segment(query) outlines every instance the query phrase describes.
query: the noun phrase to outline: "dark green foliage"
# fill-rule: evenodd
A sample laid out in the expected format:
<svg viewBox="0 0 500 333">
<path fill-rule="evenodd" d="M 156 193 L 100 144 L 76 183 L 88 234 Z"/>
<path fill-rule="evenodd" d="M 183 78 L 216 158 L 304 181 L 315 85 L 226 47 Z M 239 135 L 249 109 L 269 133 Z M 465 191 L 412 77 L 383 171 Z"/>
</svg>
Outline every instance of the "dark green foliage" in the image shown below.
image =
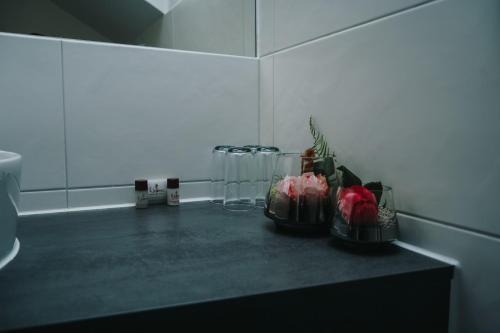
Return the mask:
<svg viewBox="0 0 500 333">
<path fill-rule="evenodd" d="M 344 187 L 350 187 L 354 185 L 362 185 L 362 182 L 360 178 L 359 178 L 347 168 L 343 165 L 337 168 L 337 169 L 342 172 L 342 182 L 341 186 Z"/>
<path fill-rule="evenodd" d="M 321 174 L 325 176 L 329 185 L 330 186 L 334 186 L 336 183 L 336 174 L 335 165 L 334 161 L 332 157 L 326 157 L 326 158 L 315 161 L 314 162 L 313 167 L 313 171 L 315 175 Z"/>
<path fill-rule="evenodd" d="M 321 174 L 327 177 L 331 176 L 331 175 L 335 174 L 335 165 L 332 157 L 326 157 L 326 158 L 314 161 L 313 168 L 314 174 L 316 175 Z"/>
<path fill-rule="evenodd" d="M 371 191 L 375 196 L 377 201 L 377 205 L 380 203 L 381 195 L 382 197 L 383 187 L 381 182 L 370 182 L 366 184 L 365 183 L 364 187 Z"/>
</svg>

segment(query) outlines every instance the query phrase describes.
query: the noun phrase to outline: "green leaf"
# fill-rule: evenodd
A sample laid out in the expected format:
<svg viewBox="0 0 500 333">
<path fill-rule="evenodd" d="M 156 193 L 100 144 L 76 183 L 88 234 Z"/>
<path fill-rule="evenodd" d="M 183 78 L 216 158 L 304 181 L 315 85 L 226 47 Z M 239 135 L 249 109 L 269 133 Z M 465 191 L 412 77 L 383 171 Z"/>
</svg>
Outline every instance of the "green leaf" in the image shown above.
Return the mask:
<svg viewBox="0 0 500 333">
<path fill-rule="evenodd" d="M 340 184 L 344 187 L 350 187 L 354 185 L 362 185 L 362 180 L 349 170 L 349 169 L 342 165 L 342 166 L 336 168 L 342 172 L 342 184 Z"/>
<path fill-rule="evenodd" d="M 364 185 L 364 187 L 371 191 L 375 196 L 377 201 L 377 205 L 380 204 L 380 200 L 382 195 L 383 190 L 383 186 L 381 182 L 369 182 Z"/>
<path fill-rule="evenodd" d="M 313 165 L 313 171 L 316 175 L 318 174 L 322 174 L 327 178 L 331 176 L 331 175 L 335 175 L 335 165 L 332 157 L 327 157 L 325 158 L 320 160 L 316 160 Z"/>
<path fill-rule="evenodd" d="M 313 147 L 312 147 L 315 151 L 317 156 L 321 157 L 325 157 L 331 154 L 335 157 L 335 152 L 331 151 L 326 140 L 326 139 L 323 134 L 320 133 L 315 127 L 312 121 L 312 116 L 310 116 L 309 123 L 310 132 L 313 137 L 314 141 Z"/>
</svg>

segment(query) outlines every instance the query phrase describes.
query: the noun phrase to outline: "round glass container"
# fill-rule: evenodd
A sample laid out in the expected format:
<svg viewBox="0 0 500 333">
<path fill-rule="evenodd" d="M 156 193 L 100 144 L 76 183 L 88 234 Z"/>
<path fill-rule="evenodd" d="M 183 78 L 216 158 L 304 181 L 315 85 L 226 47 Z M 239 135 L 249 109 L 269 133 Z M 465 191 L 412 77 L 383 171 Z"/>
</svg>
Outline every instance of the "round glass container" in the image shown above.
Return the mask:
<svg viewBox="0 0 500 333">
<path fill-rule="evenodd" d="M 398 224 L 394 204 L 392 187 L 382 186 L 378 189 L 369 189 L 365 186 L 355 185 L 350 187 L 339 187 L 337 193 L 336 213 L 331 231 L 332 235 L 349 242 L 360 244 L 378 244 L 391 242 L 398 237 Z"/>
<path fill-rule="evenodd" d="M 333 156 L 319 157 L 307 157 L 297 153 L 280 153 L 278 155 L 271 182 L 266 198 L 265 215 L 273 220 L 278 227 L 303 231 L 321 231 L 328 230 L 334 215 L 335 207 L 335 194 L 337 181 Z"/>
</svg>

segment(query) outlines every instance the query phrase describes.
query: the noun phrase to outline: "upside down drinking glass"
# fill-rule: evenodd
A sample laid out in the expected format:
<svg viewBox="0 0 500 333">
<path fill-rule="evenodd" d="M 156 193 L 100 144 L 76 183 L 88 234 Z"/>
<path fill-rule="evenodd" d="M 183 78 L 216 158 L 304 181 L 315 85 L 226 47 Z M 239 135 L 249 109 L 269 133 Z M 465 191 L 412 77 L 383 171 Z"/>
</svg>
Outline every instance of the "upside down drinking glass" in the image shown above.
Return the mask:
<svg viewBox="0 0 500 333">
<path fill-rule="evenodd" d="M 211 202 L 215 204 L 223 205 L 224 195 L 224 188 L 225 166 L 225 157 L 228 149 L 232 148 L 234 146 L 226 145 L 219 145 L 214 147 L 212 151 L 211 172 L 210 180 Z"/>
<path fill-rule="evenodd" d="M 270 184 L 279 149 L 275 147 L 258 147 L 254 156 L 255 156 L 257 178 L 256 179 L 256 206 L 261 207 L 265 207 L 265 199 L 270 186 Z"/>
<path fill-rule="evenodd" d="M 228 149 L 225 158 L 224 196 L 223 207 L 228 210 L 235 211 L 246 211 L 252 209 L 255 205 L 256 188 L 255 185 L 255 168 L 254 163 L 255 161 L 251 149 L 243 147 L 235 147 Z"/>
</svg>

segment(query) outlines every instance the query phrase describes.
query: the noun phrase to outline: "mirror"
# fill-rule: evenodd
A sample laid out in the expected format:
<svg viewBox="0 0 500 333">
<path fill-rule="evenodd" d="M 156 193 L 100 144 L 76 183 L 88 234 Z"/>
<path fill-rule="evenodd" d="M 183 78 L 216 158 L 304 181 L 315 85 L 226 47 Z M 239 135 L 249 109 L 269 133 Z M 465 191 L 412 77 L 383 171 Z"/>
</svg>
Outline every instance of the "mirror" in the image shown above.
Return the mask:
<svg viewBox="0 0 500 333">
<path fill-rule="evenodd" d="M 254 57 L 256 53 L 255 30 L 255 0 L 0 0 L 0 32 L 6 32 L 75 39 L 136 45 Z"/>
</svg>

